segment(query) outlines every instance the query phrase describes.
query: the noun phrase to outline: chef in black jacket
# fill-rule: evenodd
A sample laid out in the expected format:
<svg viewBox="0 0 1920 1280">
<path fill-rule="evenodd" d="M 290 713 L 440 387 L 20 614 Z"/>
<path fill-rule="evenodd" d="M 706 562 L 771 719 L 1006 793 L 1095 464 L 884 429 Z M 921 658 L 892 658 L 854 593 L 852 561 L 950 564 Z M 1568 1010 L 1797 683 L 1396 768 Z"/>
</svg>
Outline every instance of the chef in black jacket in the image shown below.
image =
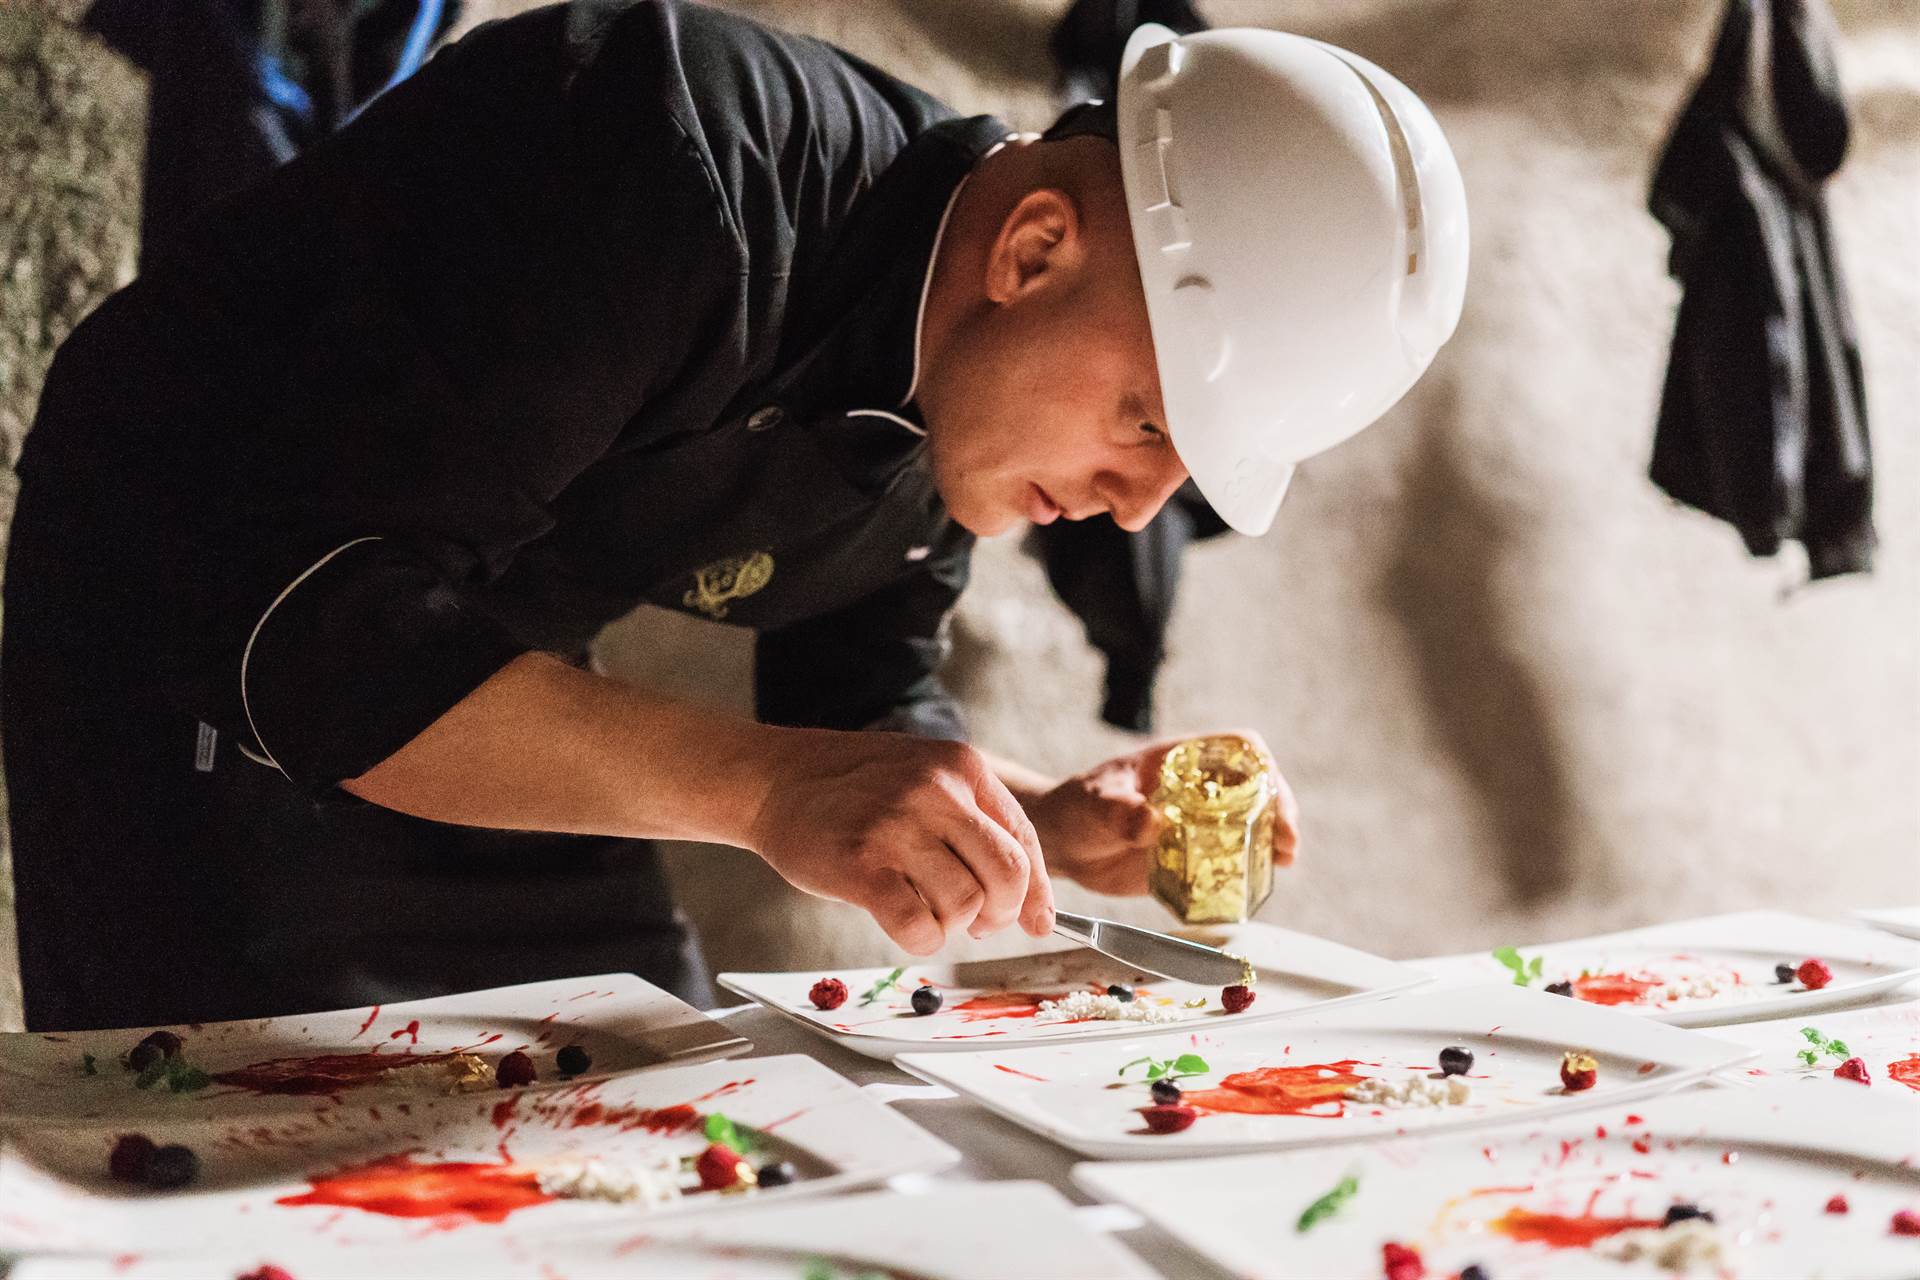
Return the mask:
<svg viewBox="0 0 1920 1280">
<path fill-rule="evenodd" d="M 74 1028 L 263 1016 L 588 972 L 630 970 L 698 999 L 706 978 L 647 840 L 700 840 L 749 848 L 802 890 L 862 906 L 904 951 L 929 954 L 953 932 L 1050 931 L 1052 870 L 1102 892 L 1143 892 L 1153 821 L 1141 791 L 1158 756 L 1151 747 L 1058 781 L 969 747 L 936 673 L 974 536 L 1102 512 L 1138 529 L 1188 475 L 1170 440 L 1113 141 L 1099 127 L 1017 138 L 991 117 L 963 118 L 842 51 L 686 3 L 629 0 L 543 9 L 476 30 L 333 137 L 207 216 L 79 329 L 55 360 L 26 452 L 5 583 L 4 728 L 28 1026 Z M 757 722 L 685 706 L 593 674 L 581 658 L 602 626 L 644 600 L 756 632 Z M 1275 848 L 1286 861 L 1298 840 L 1290 796 Z"/>
</svg>

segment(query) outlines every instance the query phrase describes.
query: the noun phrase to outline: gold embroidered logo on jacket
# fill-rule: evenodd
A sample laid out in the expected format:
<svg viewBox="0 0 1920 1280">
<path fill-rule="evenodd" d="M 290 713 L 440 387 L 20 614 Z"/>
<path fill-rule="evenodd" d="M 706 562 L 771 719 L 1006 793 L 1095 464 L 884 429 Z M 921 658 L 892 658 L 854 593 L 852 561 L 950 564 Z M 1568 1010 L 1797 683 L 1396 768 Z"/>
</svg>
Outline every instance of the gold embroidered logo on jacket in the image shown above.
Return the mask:
<svg viewBox="0 0 1920 1280">
<path fill-rule="evenodd" d="M 766 586 L 774 573 L 774 560 L 768 552 L 756 551 L 748 554 L 726 557 L 695 571 L 695 586 L 683 596 L 683 603 L 718 621 L 727 615 L 729 602 L 752 595 Z"/>
</svg>

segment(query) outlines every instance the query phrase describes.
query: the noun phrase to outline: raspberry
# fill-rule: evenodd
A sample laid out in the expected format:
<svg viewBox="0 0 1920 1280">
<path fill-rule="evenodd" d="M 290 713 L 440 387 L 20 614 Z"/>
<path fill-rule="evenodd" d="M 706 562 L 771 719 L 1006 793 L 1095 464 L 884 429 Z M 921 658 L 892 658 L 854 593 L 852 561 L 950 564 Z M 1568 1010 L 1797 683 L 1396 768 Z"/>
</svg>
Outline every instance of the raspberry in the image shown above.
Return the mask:
<svg viewBox="0 0 1920 1280">
<path fill-rule="evenodd" d="M 1138 1109 L 1148 1130 L 1157 1134 L 1169 1134 L 1185 1130 L 1195 1122 L 1198 1114 L 1194 1108 L 1183 1105 L 1158 1104 Z"/>
<path fill-rule="evenodd" d="M 1244 1010 L 1254 1002 L 1255 993 L 1247 986 L 1237 984 L 1223 988 L 1221 996 L 1222 1005 L 1227 1013 L 1235 1014 Z"/>
<path fill-rule="evenodd" d="M 1427 1274 L 1424 1262 L 1417 1250 L 1394 1242 L 1388 1242 L 1382 1245 L 1383 1274 L 1386 1280 L 1421 1280 Z"/>
<path fill-rule="evenodd" d="M 1579 1092 L 1592 1088 L 1597 1079 L 1598 1060 L 1588 1052 L 1569 1051 L 1564 1054 L 1560 1069 L 1560 1076 L 1564 1089 L 1568 1092 Z"/>
<path fill-rule="evenodd" d="M 743 1181 L 743 1170 L 750 1170 L 743 1158 L 729 1147 L 716 1143 L 708 1146 L 695 1160 L 695 1168 L 704 1190 L 721 1191 L 735 1187 Z"/>
<path fill-rule="evenodd" d="M 1864 1085 L 1870 1085 L 1871 1078 L 1864 1060 L 1859 1057 L 1851 1057 L 1833 1070 L 1834 1077 L 1855 1081 Z"/>
<path fill-rule="evenodd" d="M 1894 1214 L 1891 1223 L 1891 1231 L 1895 1234 L 1905 1236 L 1920 1236 L 1920 1215 L 1911 1210 L 1901 1210 Z"/>
<path fill-rule="evenodd" d="M 237 1280 L 294 1280 L 293 1276 L 283 1268 L 270 1264 L 264 1264 L 256 1270 L 237 1277 Z"/>
<path fill-rule="evenodd" d="M 1833 977 L 1830 967 L 1822 960 L 1810 958 L 1801 963 L 1797 970 L 1797 976 L 1804 987 L 1810 990 L 1818 990 L 1828 985 Z"/>
<path fill-rule="evenodd" d="M 823 978 L 815 983 L 810 990 L 809 998 L 816 1008 L 823 1011 L 829 1011 L 840 1007 L 848 997 L 848 990 L 844 982 L 836 978 Z"/>
<path fill-rule="evenodd" d="M 1845 1195 L 1835 1195 L 1827 1201 L 1824 1212 L 1831 1215 L 1845 1215 L 1851 1210 Z"/>
<path fill-rule="evenodd" d="M 567 1076 L 573 1076 L 585 1073 L 591 1069 L 592 1061 L 590 1054 L 582 1047 L 576 1044 L 563 1047 L 556 1053 L 555 1064 L 560 1073 Z"/>
<path fill-rule="evenodd" d="M 121 1136 L 116 1142 L 111 1151 L 108 1165 L 111 1176 L 117 1180 L 144 1184 L 148 1165 L 157 1147 L 150 1139 L 142 1135 L 130 1134 Z"/>
<path fill-rule="evenodd" d="M 516 1050 L 502 1058 L 496 1068 L 496 1081 L 500 1088 L 515 1088 L 533 1084 L 537 1078 L 537 1073 L 532 1059 L 524 1052 Z"/>
</svg>

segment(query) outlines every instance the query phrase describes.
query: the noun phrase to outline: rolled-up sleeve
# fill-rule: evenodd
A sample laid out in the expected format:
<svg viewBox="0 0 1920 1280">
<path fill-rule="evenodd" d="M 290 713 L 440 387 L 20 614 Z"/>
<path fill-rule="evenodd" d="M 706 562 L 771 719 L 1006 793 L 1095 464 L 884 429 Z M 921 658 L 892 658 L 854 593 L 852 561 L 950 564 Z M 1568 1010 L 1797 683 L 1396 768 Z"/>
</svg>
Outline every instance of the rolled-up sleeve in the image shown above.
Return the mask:
<svg viewBox="0 0 1920 1280">
<path fill-rule="evenodd" d="M 238 733 L 298 785 L 322 792 L 386 759 L 527 647 L 487 613 L 484 593 L 521 549 L 553 528 L 556 498 L 619 442 L 637 412 L 674 388 L 703 344 L 737 345 L 740 250 L 708 170 L 684 131 L 670 57 L 651 58 L 643 30 L 620 51 L 620 66 L 562 67 L 558 46 L 483 40 L 451 49 L 341 135 L 209 220 L 200 236 L 237 332 L 262 330 L 271 361 L 235 342 L 235 364 L 251 368 L 258 416 L 241 431 L 210 432 L 195 494 L 183 498 L 166 667 L 175 701 Z M 549 78 L 529 92 L 514 79 Z"/>
<path fill-rule="evenodd" d="M 877 592 L 837 611 L 758 635 L 756 647 L 756 702 L 760 719 L 769 724 L 850 730 L 883 729 L 963 741 L 967 731 L 958 705 L 938 674 L 950 652 L 948 625 L 951 611 L 967 581 L 973 538 L 951 523 L 915 571 Z"/>
</svg>

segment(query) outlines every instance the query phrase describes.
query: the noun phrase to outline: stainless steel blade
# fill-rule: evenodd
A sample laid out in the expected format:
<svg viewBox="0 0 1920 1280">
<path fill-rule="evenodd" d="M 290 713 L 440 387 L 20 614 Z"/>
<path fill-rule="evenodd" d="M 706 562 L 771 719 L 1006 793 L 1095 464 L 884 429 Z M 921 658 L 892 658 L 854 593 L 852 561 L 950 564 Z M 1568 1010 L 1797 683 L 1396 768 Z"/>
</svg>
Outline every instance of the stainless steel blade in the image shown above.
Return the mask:
<svg viewBox="0 0 1920 1280">
<path fill-rule="evenodd" d="M 1057 910 L 1055 932 L 1080 942 L 1132 968 L 1164 978 L 1212 986 L 1235 985 L 1245 980 L 1244 961 L 1219 949 L 1169 935 L 1108 920 Z"/>
</svg>

